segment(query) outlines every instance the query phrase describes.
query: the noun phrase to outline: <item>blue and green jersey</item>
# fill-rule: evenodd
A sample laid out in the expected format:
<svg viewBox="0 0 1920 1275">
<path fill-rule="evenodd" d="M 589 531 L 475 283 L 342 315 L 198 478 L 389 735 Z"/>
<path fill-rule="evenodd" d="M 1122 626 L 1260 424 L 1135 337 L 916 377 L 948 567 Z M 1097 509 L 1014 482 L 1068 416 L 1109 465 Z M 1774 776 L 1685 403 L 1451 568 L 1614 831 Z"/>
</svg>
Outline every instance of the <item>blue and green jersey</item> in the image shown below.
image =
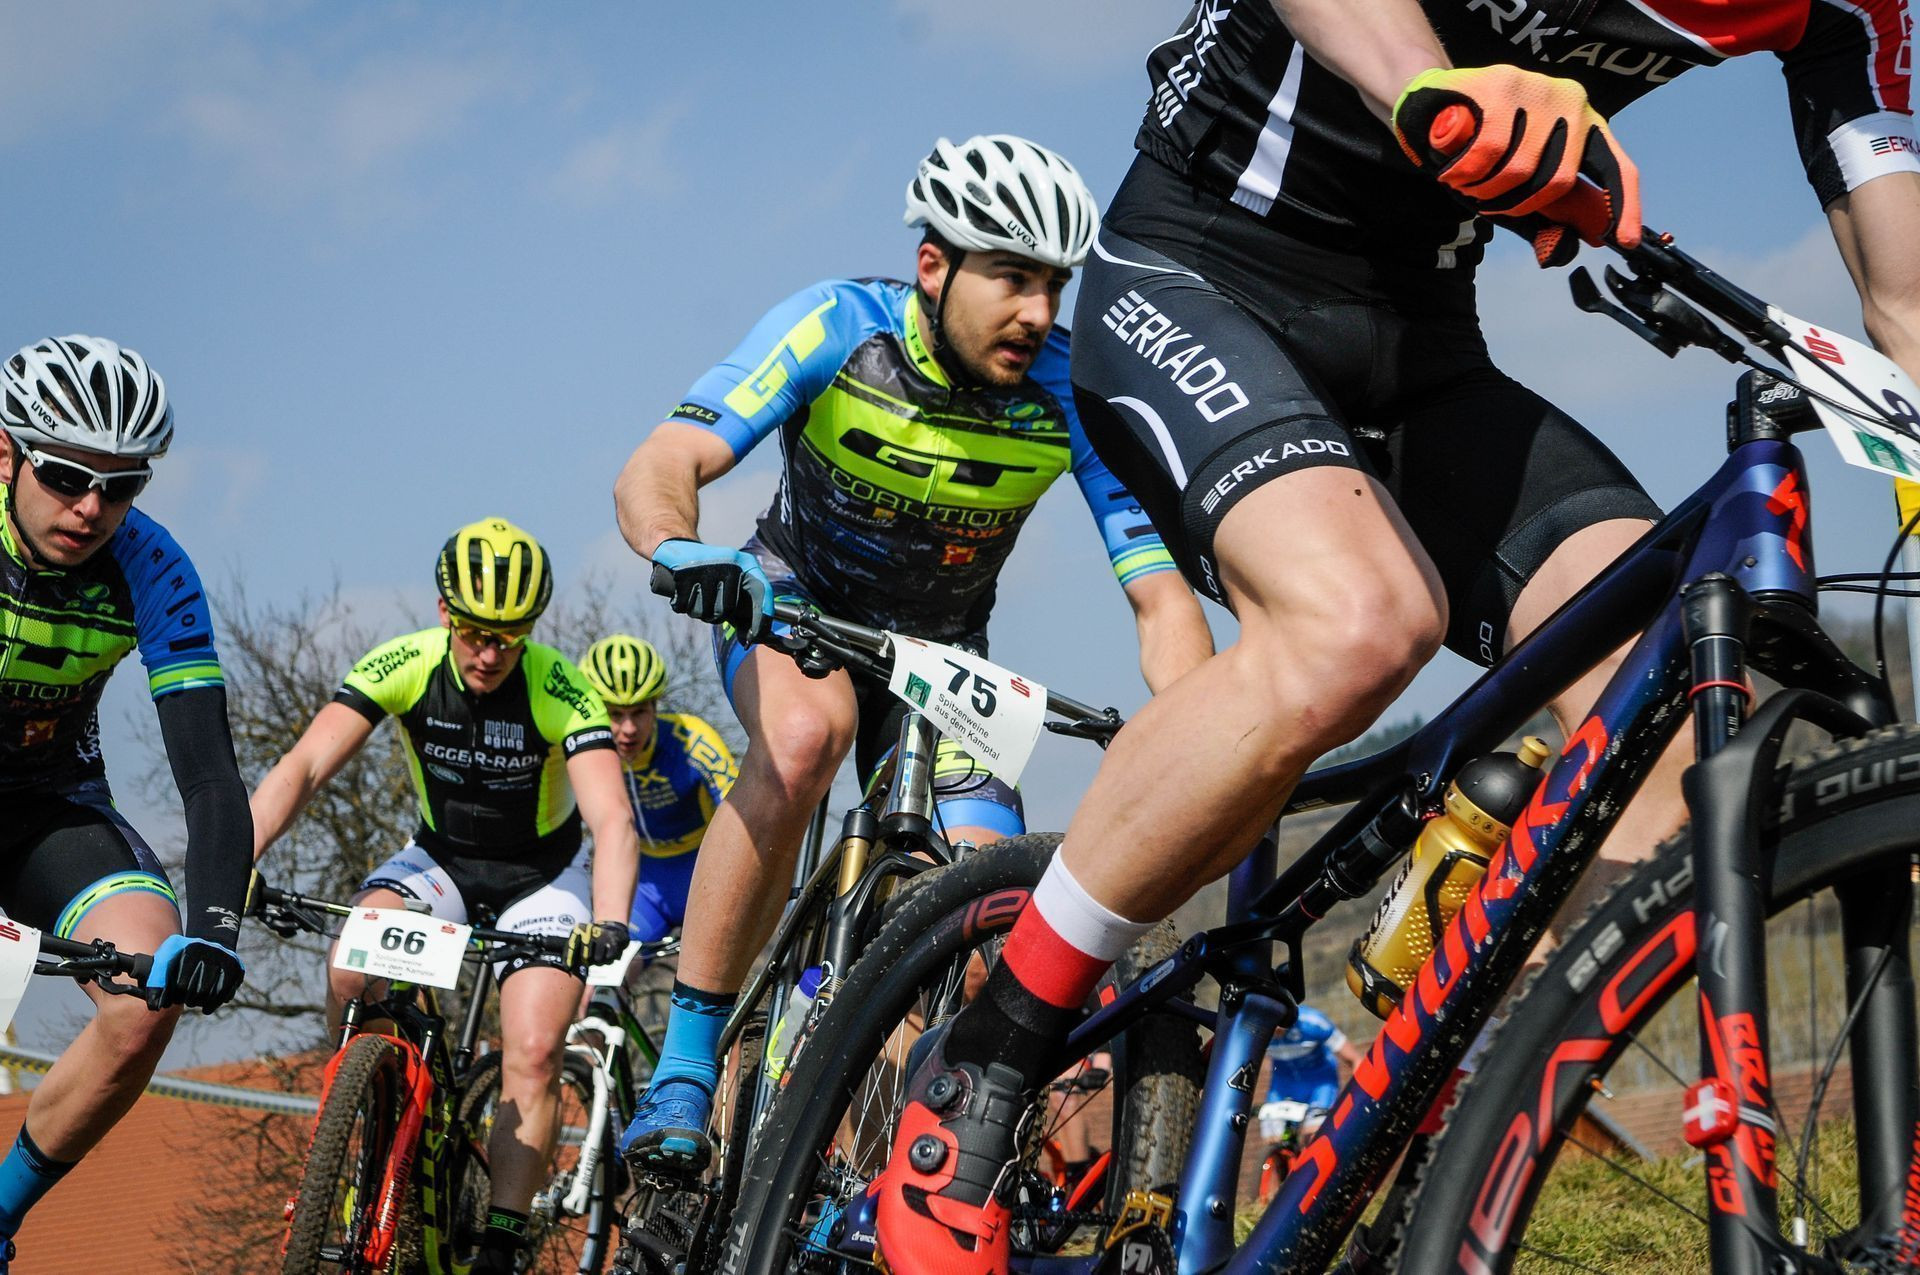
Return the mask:
<svg viewBox="0 0 1920 1275">
<path fill-rule="evenodd" d="M 0 486 L 0 790 L 22 790 L 104 776 L 96 710 L 108 678 L 121 660 L 138 648 L 153 699 L 192 688 L 225 686 L 207 600 L 192 562 L 165 528 L 134 508 L 102 549 L 72 570 L 41 570 L 29 565 L 11 530 L 8 489 Z"/>
<path fill-rule="evenodd" d="M 1087 442 L 1075 411 L 1068 376 L 1068 333 L 1055 326 L 1025 380 L 1016 387 L 956 386 L 920 337 L 917 291 L 906 283 L 884 280 L 834 280 L 807 289 L 772 309 L 729 356 L 700 378 L 669 418 L 710 429 L 739 456 L 778 431 L 786 462 L 779 491 L 758 524 L 760 537 L 795 568 L 808 595 L 836 614 L 942 641 L 983 631 L 1000 569 L 1037 500 L 1055 480 L 1071 470 L 1094 516 L 1121 584 L 1174 565 L 1147 518 Z"/>
</svg>

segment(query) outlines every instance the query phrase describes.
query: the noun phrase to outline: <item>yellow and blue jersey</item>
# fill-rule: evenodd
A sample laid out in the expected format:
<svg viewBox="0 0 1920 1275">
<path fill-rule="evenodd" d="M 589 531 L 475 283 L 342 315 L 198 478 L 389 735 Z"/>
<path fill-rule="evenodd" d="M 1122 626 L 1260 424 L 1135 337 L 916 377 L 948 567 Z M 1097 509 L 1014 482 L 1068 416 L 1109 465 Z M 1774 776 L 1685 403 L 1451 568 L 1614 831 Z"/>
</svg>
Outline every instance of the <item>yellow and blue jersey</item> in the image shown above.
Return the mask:
<svg viewBox="0 0 1920 1275">
<path fill-rule="evenodd" d="M 165 528 L 134 508 L 98 553 L 72 570 L 41 570 L 30 566 L 13 536 L 8 517 L 9 492 L 0 486 L 0 790 L 23 790 L 105 776 L 97 722 L 97 703 L 116 665 L 137 647 L 147 672 L 150 693 L 155 700 L 182 690 L 224 686 L 207 600 L 192 562 Z"/>
<path fill-rule="evenodd" d="M 738 776 L 734 760 L 722 737 L 704 720 L 691 714 L 659 713 L 652 743 L 625 765 L 625 778 L 643 855 L 628 924 L 635 938 L 646 943 L 661 940 L 684 921 L 689 889 L 698 848 L 717 809 Z"/>
<path fill-rule="evenodd" d="M 941 641 L 984 631 L 997 576 L 1035 502 L 1057 478 L 1071 471 L 1093 513 L 1121 584 L 1174 565 L 1137 503 L 1094 452 L 1079 424 L 1068 377 L 1069 334 L 1056 325 L 1021 385 L 957 387 L 920 337 L 918 292 L 908 284 L 887 280 L 833 280 L 808 288 L 772 309 L 729 356 L 702 377 L 668 418 L 710 429 L 739 456 L 778 431 L 785 458 L 780 489 L 759 522 L 759 536 L 798 571 L 802 588 L 828 611 Z"/>
<path fill-rule="evenodd" d="M 625 778 L 643 855 L 652 859 L 677 858 L 697 849 L 716 810 L 737 777 L 736 763 L 723 739 L 711 725 L 694 714 L 658 713 L 653 743 L 625 766 Z"/>
</svg>

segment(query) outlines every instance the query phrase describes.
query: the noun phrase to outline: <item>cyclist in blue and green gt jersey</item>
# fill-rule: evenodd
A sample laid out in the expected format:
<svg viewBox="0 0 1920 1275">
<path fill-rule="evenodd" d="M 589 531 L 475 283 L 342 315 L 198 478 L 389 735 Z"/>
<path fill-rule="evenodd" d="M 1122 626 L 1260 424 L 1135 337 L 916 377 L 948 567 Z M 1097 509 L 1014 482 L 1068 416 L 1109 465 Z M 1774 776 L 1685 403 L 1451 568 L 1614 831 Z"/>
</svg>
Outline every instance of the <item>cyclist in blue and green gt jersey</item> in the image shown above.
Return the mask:
<svg viewBox="0 0 1920 1275">
<path fill-rule="evenodd" d="M 34 1090 L 20 1131 L 0 1168 L 0 1275 L 13 1257 L 12 1238 L 27 1211 L 128 1112 L 153 1073 L 184 1004 L 209 1012 L 232 998 L 244 975 L 236 949 L 251 835 L 245 788 L 235 762 L 209 608 L 192 562 L 165 529 L 131 506 L 171 441 L 174 419 L 163 382 L 139 355 L 108 340 L 76 335 L 39 342 L 16 353 L 0 374 L 0 711 L 0 905 L 8 916 L 64 938 L 109 941 L 124 951 L 154 954 L 149 982 L 164 1010 L 84 984 L 96 1014 Z M 184 807 L 193 906 L 183 913 L 161 863 L 113 804 L 100 747 L 98 705 L 108 677 L 136 645 L 146 669 L 167 755 Z"/>
<path fill-rule="evenodd" d="M 839 673 L 811 680 L 785 655 L 750 645 L 765 629 L 775 593 L 809 597 L 837 616 L 981 650 L 999 573 L 1037 499 L 1070 470 L 1100 525 L 1115 572 L 1136 612 L 1143 670 L 1151 687 L 1165 686 L 1212 652 L 1203 616 L 1135 502 L 1085 443 L 1067 380 L 1067 334 L 1055 326 L 1062 291 L 1092 240 L 1095 205 L 1076 171 L 1056 154 L 1017 137 L 988 136 L 935 146 L 907 190 L 907 224 L 925 227 L 912 282 L 830 280 L 776 305 L 733 353 L 707 373 L 631 457 L 615 488 L 620 525 L 629 543 L 670 580 L 674 608 L 715 623 L 724 683 L 749 737 L 738 782 L 712 824 L 697 865 L 663 1060 L 622 1146 L 640 1169 L 684 1176 L 706 1163 L 717 1035 L 758 950 L 775 924 L 805 825 L 851 745 L 864 775 L 890 740 L 887 692 Z M 780 489 L 743 551 L 697 541 L 698 489 L 724 475 L 756 444 L 777 432 L 784 457 Z M 948 746 L 949 779 L 935 782 L 946 837 L 983 843 L 1024 829 L 1017 793 Z"/>
</svg>

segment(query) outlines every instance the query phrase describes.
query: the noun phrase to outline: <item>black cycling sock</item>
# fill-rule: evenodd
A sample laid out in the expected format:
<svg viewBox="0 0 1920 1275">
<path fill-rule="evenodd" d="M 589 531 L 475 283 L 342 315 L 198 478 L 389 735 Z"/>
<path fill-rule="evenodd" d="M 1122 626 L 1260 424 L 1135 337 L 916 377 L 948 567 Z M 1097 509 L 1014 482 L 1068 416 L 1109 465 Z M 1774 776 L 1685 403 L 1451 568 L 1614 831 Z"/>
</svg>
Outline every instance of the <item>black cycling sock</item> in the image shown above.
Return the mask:
<svg viewBox="0 0 1920 1275">
<path fill-rule="evenodd" d="M 944 1058 L 950 1063 L 969 1063 L 982 1067 L 998 1062 L 1019 1072 L 1024 1087 L 1031 1088 L 1053 1077 L 1052 1063 L 1065 1036 L 1082 1014 L 1078 1008 L 1062 1009 L 1047 1002 L 1023 986 L 1005 962 L 994 965 L 982 992 L 953 1019 L 944 1046 Z"/>
<path fill-rule="evenodd" d="M 529 1214 L 490 1206 L 486 1228 L 482 1238 L 483 1249 L 507 1253 L 517 1253 L 523 1245 L 529 1222 Z"/>
</svg>

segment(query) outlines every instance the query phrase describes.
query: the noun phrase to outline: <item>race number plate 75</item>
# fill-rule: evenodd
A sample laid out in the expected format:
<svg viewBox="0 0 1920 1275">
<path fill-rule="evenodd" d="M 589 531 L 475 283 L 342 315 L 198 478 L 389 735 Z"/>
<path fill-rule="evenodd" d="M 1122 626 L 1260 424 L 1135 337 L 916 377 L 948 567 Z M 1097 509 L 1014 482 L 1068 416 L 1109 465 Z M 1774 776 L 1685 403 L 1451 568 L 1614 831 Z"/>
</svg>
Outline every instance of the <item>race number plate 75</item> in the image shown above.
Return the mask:
<svg viewBox="0 0 1920 1275">
<path fill-rule="evenodd" d="M 1017 784 L 1044 723 L 1047 698 L 1045 688 L 967 651 L 890 632 L 895 662 L 888 689 L 933 721 L 943 734 L 958 741 L 986 769 L 1006 784 Z"/>
</svg>

